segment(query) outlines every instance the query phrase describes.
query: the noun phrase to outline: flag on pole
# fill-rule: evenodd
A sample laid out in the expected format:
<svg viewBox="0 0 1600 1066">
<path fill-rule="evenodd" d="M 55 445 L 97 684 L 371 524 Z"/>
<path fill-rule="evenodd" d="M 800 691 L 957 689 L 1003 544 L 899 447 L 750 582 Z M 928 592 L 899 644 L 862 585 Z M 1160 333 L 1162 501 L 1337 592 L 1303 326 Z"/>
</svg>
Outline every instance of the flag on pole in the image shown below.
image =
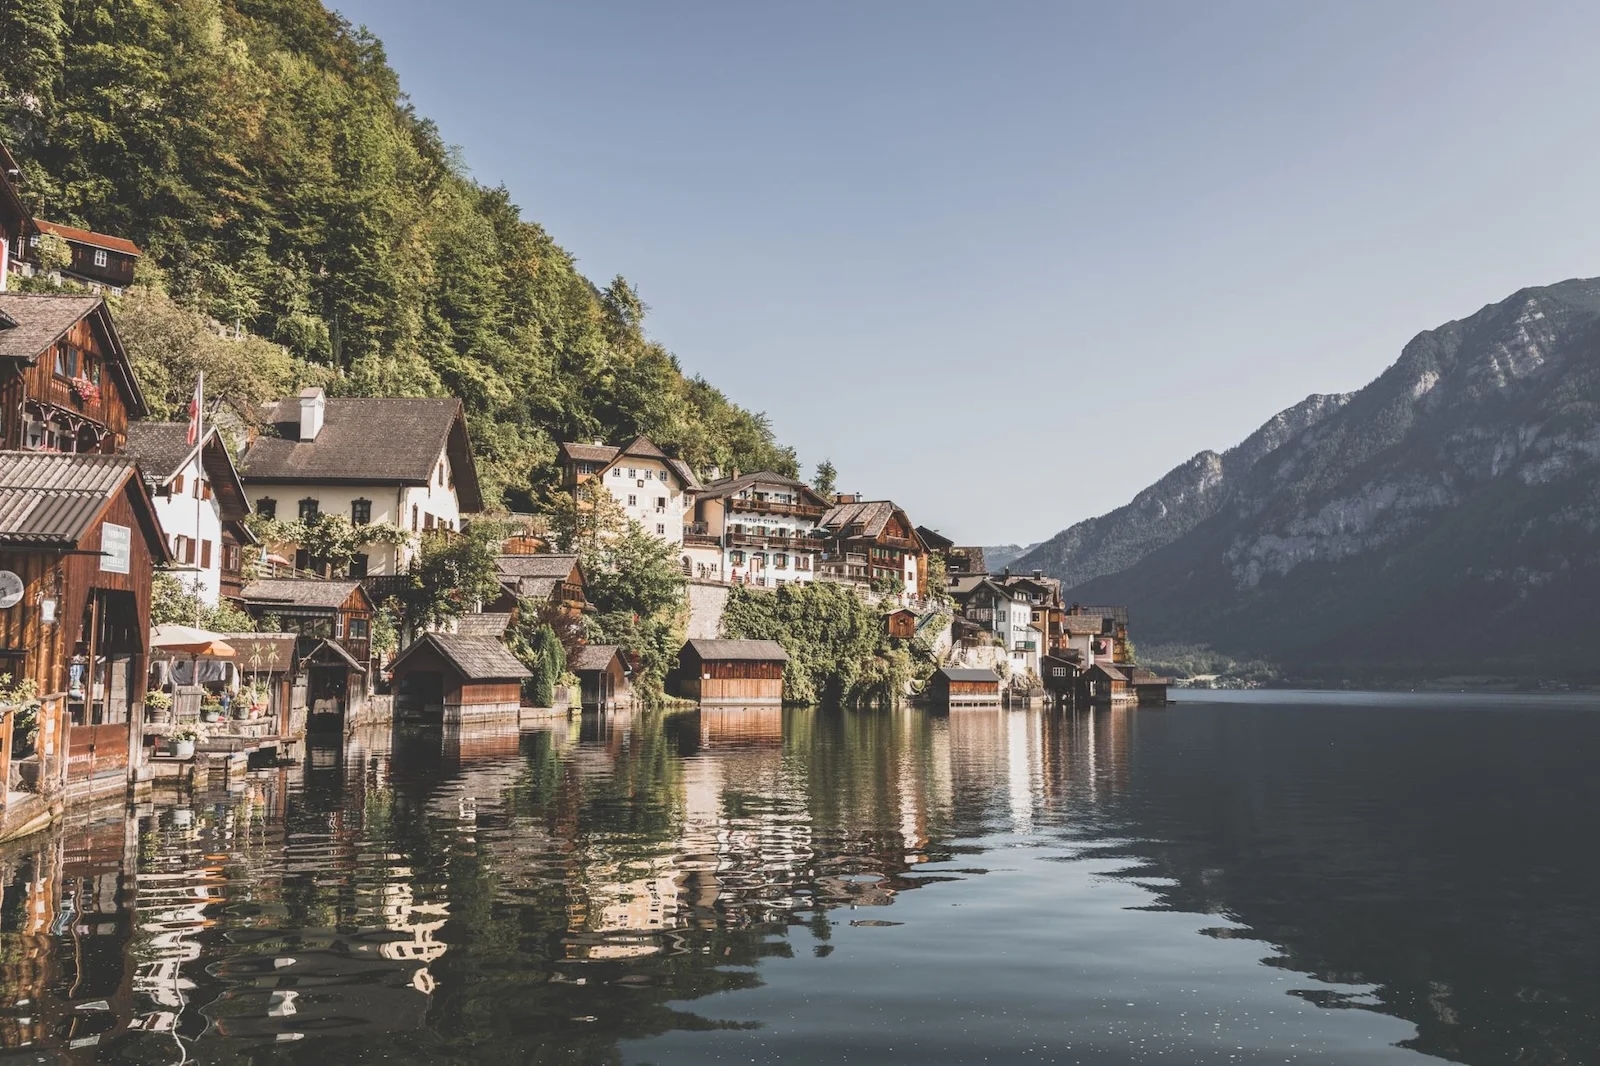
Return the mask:
<svg viewBox="0 0 1600 1066">
<path fill-rule="evenodd" d="M 187 437 L 187 443 L 191 446 L 198 444 L 202 433 L 203 377 L 203 370 L 198 375 L 194 392 L 189 407 L 189 423 Z"/>
</svg>

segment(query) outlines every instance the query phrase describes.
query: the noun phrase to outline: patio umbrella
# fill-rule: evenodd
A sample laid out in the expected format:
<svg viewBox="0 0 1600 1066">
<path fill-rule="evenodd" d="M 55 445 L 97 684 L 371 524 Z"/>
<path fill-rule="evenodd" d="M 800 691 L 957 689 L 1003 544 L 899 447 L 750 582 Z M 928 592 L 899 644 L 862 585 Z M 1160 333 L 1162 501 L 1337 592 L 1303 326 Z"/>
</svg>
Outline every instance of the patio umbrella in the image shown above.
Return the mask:
<svg viewBox="0 0 1600 1066">
<path fill-rule="evenodd" d="M 191 657 L 232 658 L 235 654 L 234 649 L 216 633 L 192 627 L 175 624 L 161 624 L 153 627 L 151 634 L 151 648 L 173 655 L 187 655 Z"/>
</svg>

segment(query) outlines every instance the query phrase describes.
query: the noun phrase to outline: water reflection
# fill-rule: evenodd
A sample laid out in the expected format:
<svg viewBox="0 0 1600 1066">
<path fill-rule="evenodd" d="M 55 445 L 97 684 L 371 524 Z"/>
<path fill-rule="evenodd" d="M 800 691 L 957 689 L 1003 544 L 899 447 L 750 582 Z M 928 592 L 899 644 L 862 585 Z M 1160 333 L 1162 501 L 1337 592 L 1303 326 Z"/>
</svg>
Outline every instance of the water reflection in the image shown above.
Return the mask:
<svg viewBox="0 0 1600 1066">
<path fill-rule="evenodd" d="M 0 855 L 0 1033 L 7 1048 L 32 1048 L 53 1061 L 438 1061 L 699 1062 L 720 1054 L 777 1061 L 963 1061 L 1084 1055 L 1091 1061 L 1400 1061 L 1414 1049 L 1471 1062 L 1578 1062 L 1598 1041 L 1597 917 L 1572 875 L 1597 872 L 1550 820 L 1593 829 L 1600 790 L 1572 742 L 1600 740 L 1598 715 L 1521 714 L 1512 733 L 1502 711 L 1469 715 L 1413 709 L 1352 721 L 1325 710 L 1192 704 L 1166 711 L 858 713 L 773 708 L 587 716 L 524 731 L 371 733 L 310 751 L 304 766 L 256 773 L 234 789 L 88 816 Z M 1488 845 L 1521 865 L 1492 873 L 1464 853 Z M 1463 940 L 1509 918 L 1516 932 Z"/>
</svg>

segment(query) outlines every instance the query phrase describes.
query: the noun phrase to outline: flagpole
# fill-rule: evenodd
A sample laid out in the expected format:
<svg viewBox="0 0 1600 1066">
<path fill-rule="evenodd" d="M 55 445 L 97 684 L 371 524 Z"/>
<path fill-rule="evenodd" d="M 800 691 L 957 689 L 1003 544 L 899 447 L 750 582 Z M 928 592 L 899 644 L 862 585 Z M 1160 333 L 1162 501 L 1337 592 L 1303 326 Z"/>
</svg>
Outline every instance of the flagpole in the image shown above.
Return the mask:
<svg viewBox="0 0 1600 1066">
<path fill-rule="evenodd" d="M 203 413 L 204 395 L 204 373 L 202 369 L 198 372 L 195 396 L 195 432 L 197 467 L 195 483 L 196 513 L 196 535 L 193 548 L 196 566 L 195 597 L 196 612 L 195 625 L 199 629 L 203 598 L 202 592 L 203 580 L 199 566 L 201 558 L 201 509 L 203 504 L 204 464 L 203 459 L 204 417 Z M 193 680 L 198 683 L 198 676 Z"/>
</svg>

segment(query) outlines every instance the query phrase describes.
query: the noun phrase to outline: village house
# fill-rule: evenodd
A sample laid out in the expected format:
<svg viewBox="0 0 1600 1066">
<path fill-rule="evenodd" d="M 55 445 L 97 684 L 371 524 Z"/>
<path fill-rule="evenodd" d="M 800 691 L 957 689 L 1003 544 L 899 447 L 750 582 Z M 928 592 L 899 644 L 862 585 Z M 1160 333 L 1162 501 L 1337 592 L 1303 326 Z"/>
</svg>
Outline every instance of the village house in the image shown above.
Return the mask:
<svg viewBox="0 0 1600 1066">
<path fill-rule="evenodd" d="M 898 582 L 905 602 L 920 599 L 926 594 L 927 549 L 904 511 L 891 501 L 862 501 L 854 495 L 837 495 L 834 504 L 818 522 L 826 532 L 827 538 L 818 576 L 823 579 L 872 588 L 882 588 Z"/>
<path fill-rule="evenodd" d="M 129 420 L 149 413 L 103 297 L 91 295 L 0 293 L 0 442 L 6 450 L 119 453 L 124 449 Z"/>
<path fill-rule="evenodd" d="M 1040 655 L 1046 651 L 1044 633 L 1034 621 L 1034 608 L 1025 589 L 1006 585 L 987 575 L 964 575 L 954 579 L 950 589 L 951 595 L 962 617 L 968 622 L 988 630 L 1009 655 L 1013 673 L 1038 672 Z"/>
<path fill-rule="evenodd" d="M 685 527 L 682 563 L 685 574 L 696 579 L 769 587 L 814 580 L 825 542 L 815 534 L 819 520 L 830 510 L 829 502 L 803 482 L 769 471 L 713 480 L 694 493 L 692 519 Z"/>
<path fill-rule="evenodd" d="M 360 581 L 295 578 L 266 578 L 249 583 L 241 593 L 243 607 L 261 627 L 297 635 L 296 658 L 306 665 L 308 694 L 311 710 L 309 728 L 316 731 L 335 731 L 364 706 L 370 687 L 372 668 L 371 630 L 374 605 Z"/>
<path fill-rule="evenodd" d="M 997 580 L 1001 584 L 1014 592 L 1023 593 L 1032 608 L 1032 623 L 1045 636 L 1041 651 L 1058 652 L 1066 649 L 1065 634 L 1062 623 L 1065 612 L 1062 599 L 1061 584 L 1058 579 L 1045 577 L 1042 570 L 1035 570 L 1029 575 L 1012 575 L 1008 567 Z"/>
<path fill-rule="evenodd" d="M 960 708 L 997 707 L 1001 705 L 999 677 L 991 669 L 947 666 L 935 671 L 928 683 L 929 703 L 936 709 L 952 710 Z"/>
<path fill-rule="evenodd" d="M 344 515 L 354 526 L 387 525 L 411 535 L 405 544 L 370 543 L 352 561 L 347 576 L 358 578 L 404 574 L 419 545 L 421 535 L 430 531 L 459 531 L 465 516 L 482 510 L 483 502 L 460 399 L 326 397 L 320 388 L 309 388 L 264 410 L 263 419 L 270 429 L 252 440 L 241 459 L 240 472 L 255 512 L 281 521 L 312 520 L 321 515 Z M 319 570 L 321 562 L 300 549 L 295 560 L 296 570 Z"/>
<path fill-rule="evenodd" d="M 947 569 L 952 578 L 958 575 L 981 575 L 989 573 L 983 549 L 975 546 L 954 546 L 947 553 Z"/>
<path fill-rule="evenodd" d="M 119 295 L 133 283 L 137 262 L 143 253 L 131 240 L 35 218 L 24 243 L 19 249 L 17 257 L 31 273 L 44 270 L 38 255 L 42 235 L 52 236 L 64 241 L 71 254 L 70 263 L 56 271 L 63 278 L 88 287 L 93 291 Z"/>
<path fill-rule="evenodd" d="M 588 605 L 585 592 L 586 578 L 580 559 L 576 554 L 552 553 L 539 555 L 498 555 L 495 560 L 496 573 L 502 589 L 499 597 L 485 604 L 483 610 L 490 612 L 512 612 L 520 601 L 530 601 L 550 613 L 557 614 L 570 624 L 577 624 Z"/>
<path fill-rule="evenodd" d="M 600 443 L 562 443 L 557 451 L 565 488 L 568 492 L 597 477 L 620 506 L 627 519 L 637 522 L 646 532 L 675 545 L 683 544 L 684 522 L 700 484 L 687 464 L 667 454 L 642 434 L 622 449 Z"/>
<path fill-rule="evenodd" d="M 1137 696 L 1125 671 L 1108 660 L 1092 663 L 1083 673 L 1081 684 L 1086 687 L 1086 703 L 1098 706 L 1104 706 L 1135 701 Z"/>
<path fill-rule="evenodd" d="M 1073 655 L 1049 654 L 1041 657 L 1040 675 L 1042 683 L 1057 708 L 1070 708 L 1078 705 L 1081 679 L 1084 671 L 1084 663 Z"/>
<path fill-rule="evenodd" d="M 623 709 L 633 706 L 632 671 L 622 647 L 614 645 L 589 645 L 578 648 L 569 661 L 568 669 L 580 679 L 580 709 L 588 711 L 609 711 Z"/>
<path fill-rule="evenodd" d="M 507 720 L 516 721 L 520 711 L 523 684 L 533 675 L 496 637 L 460 634 L 426 633 L 402 650 L 389 666 L 394 682 L 396 713 L 446 725 L 457 725 Z"/>
<path fill-rule="evenodd" d="M 0 143 L 0 292 L 6 291 L 9 285 L 15 251 L 23 248 L 31 223 L 31 216 L 21 197 L 19 188 L 21 176 L 20 168 L 6 147 Z"/>
<path fill-rule="evenodd" d="M 116 455 L 0 452 L 0 671 L 35 683 L 41 704 L 30 752 L 13 743 L 13 712 L 0 719 L 0 757 L 8 807 L 19 782 L 36 795 L 82 795 L 125 788 L 139 764 L 142 747 L 142 703 L 148 671 L 151 583 L 154 570 L 169 558 L 151 499 L 131 457 Z"/>
<path fill-rule="evenodd" d="M 783 678 L 788 656 L 782 645 L 773 640 L 711 640 L 691 639 L 680 650 L 676 672 L 680 696 L 708 705 L 723 705 L 752 707 L 781 705 L 783 701 Z"/>
<path fill-rule="evenodd" d="M 908 608 L 901 608 L 890 612 L 884 616 L 884 621 L 886 633 L 890 637 L 903 640 L 909 640 L 915 637 L 917 626 L 917 615 Z"/>
<path fill-rule="evenodd" d="M 224 442 L 214 429 L 207 429 L 198 444 L 189 443 L 190 427 L 185 423 L 134 422 L 128 427 L 127 453 L 136 460 L 151 492 L 178 578 L 207 605 L 214 606 L 222 599 L 237 600 L 242 593 L 243 549 L 258 542 L 244 522 L 251 510 L 242 484 Z"/>
</svg>

